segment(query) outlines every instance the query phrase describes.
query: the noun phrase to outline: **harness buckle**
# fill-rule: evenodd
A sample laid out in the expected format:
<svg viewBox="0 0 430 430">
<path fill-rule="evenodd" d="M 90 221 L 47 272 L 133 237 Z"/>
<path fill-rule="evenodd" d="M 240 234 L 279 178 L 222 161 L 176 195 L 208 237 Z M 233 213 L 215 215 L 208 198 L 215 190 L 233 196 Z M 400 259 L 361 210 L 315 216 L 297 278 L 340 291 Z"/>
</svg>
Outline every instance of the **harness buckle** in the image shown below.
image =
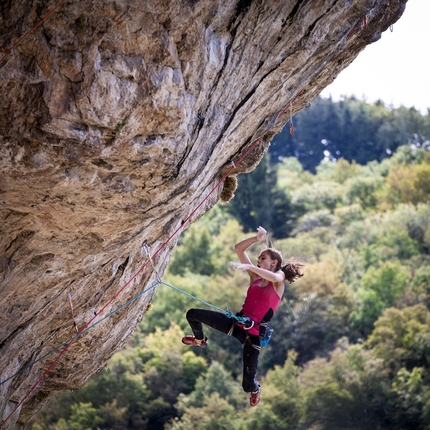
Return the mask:
<svg viewBox="0 0 430 430">
<path fill-rule="evenodd" d="M 253 327 L 255 323 L 253 320 L 251 320 L 247 322 L 243 325 L 243 328 L 246 330 L 250 330 L 252 327 L 253 329 Z M 250 323 L 250 324 L 248 327 L 247 324 Z"/>
</svg>

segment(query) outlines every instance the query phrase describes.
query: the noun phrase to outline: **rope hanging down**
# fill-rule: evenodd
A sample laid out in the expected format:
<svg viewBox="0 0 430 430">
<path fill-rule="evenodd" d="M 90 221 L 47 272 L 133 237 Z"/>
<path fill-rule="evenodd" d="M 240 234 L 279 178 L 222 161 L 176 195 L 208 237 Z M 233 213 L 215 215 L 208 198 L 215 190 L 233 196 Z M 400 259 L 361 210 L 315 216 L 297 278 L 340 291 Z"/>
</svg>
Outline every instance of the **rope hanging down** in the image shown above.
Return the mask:
<svg viewBox="0 0 430 430">
<path fill-rule="evenodd" d="M 9 419 L 21 406 L 24 402 L 46 376 L 77 338 L 87 330 L 95 319 L 104 312 L 107 307 L 128 287 L 147 266 L 149 263 L 153 264 L 150 257 L 120 290 L 102 307 L 100 311 L 96 313 L 78 333 L 66 343 L 57 348 L 58 349 L 64 346 L 64 348 L 22 399 L 0 425 L 1 429 Z M 263 138 L 264 133 L 256 139 L 236 162 L 232 162 L 232 166 L 201 202 L 196 207 L 183 222 L 167 239 L 158 249 L 152 257 L 156 257 L 168 244 L 186 225 L 209 198 L 233 171 L 236 167 L 254 148 Z M 6 52 L 0 60 L 0 64 L 4 60 L 7 55 L 33 31 L 38 27 L 63 4 L 68 0 L 62 0 L 50 13 L 34 27 L 17 41 L 11 48 L 7 49 L 3 48 Z M 293 98 L 286 108 L 278 114 L 274 122 L 275 123 L 282 117 L 286 110 L 291 107 L 292 103 L 304 92 L 302 90 L 297 96 Z M 233 317 L 233 315 L 226 310 L 228 316 Z"/>
<path fill-rule="evenodd" d="M 71 338 L 45 354 L 43 356 L 22 368 L 14 374 L 4 380 L 0 381 L 0 386 L 22 373 L 26 370 L 29 369 L 66 345 L 74 339 L 79 337 L 124 308 L 160 284 L 164 285 L 183 294 L 212 308 L 224 313 L 227 317 L 236 319 L 239 323 L 244 324 L 251 321 L 250 318 L 236 315 L 226 309 L 225 311 L 218 307 L 194 296 L 176 287 L 161 280 L 156 280 L 158 281 L 123 304 L 105 316 L 101 319 L 80 332 Z"/>
<path fill-rule="evenodd" d="M 78 334 L 69 339 L 47 353 L 38 359 L 20 369 L 20 370 L 6 379 L 0 382 L 0 386 L 26 370 L 29 369 L 66 345 L 99 324 L 139 298 L 149 291 L 156 287 L 157 285 L 162 284 L 183 294 L 212 308 L 224 313 L 227 317 L 236 319 L 239 323 L 244 324 L 251 321 L 250 318 L 234 314 L 226 309 L 225 311 L 218 307 L 194 296 L 172 285 L 162 281 L 153 261 L 148 244 L 144 244 L 143 246 L 148 258 L 151 262 L 154 271 L 157 277 L 157 282 L 151 286 L 127 301 L 127 302 L 117 308 L 98 321 L 81 331 L 78 331 Z M 74 316 L 73 317 L 75 329 L 77 326 Z M 71 295 L 68 291 L 69 302 L 71 299 Z"/>
</svg>

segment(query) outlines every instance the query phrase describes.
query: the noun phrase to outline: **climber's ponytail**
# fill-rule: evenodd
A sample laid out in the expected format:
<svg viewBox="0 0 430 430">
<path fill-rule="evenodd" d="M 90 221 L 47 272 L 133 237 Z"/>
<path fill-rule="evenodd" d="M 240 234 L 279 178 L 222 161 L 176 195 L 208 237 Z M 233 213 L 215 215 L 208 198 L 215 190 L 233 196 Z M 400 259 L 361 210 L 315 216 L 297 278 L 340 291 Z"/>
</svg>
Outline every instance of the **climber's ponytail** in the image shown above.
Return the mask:
<svg viewBox="0 0 430 430">
<path fill-rule="evenodd" d="M 291 284 L 296 280 L 304 276 L 303 270 L 304 264 L 297 262 L 289 262 L 280 268 L 284 272 L 286 280 L 289 284 Z"/>
<path fill-rule="evenodd" d="M 299 278 L 304 276 L 303 270 L 304 264 L 299 262 L 291 261 L 287 262 L 283 267 L 282 262 L 283 258 L 280 252 L 273 248 L 267 248 L 262 252 L 268 252 L 272 260 L 277 260 L 278 263 L 275 269 L 275 272 L 281 270 L 285 273 L 285 280 L 290 284 Z"/>
</svg>

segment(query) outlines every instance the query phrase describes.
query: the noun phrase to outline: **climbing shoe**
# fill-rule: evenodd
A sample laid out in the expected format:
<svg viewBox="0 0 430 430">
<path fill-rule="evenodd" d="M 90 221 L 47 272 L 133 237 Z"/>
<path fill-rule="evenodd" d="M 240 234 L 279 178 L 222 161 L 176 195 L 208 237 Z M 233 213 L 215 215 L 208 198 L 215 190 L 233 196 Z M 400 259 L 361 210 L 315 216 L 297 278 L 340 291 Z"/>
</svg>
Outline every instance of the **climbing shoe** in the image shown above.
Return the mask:
<svg viewBox="0 0 430 430">
<path fill-rule="evenodd" d="M 182 343 L 184 343 L 186 345 L 194 346 L 198 346 L 202 348 L 206 348 L 208 339 L 206 336 L 203 341 L 204 342 L 198 343 L 197 343 L 194 335 L 188 335 L 182 338 Z"/>
<path fill-rule="evenodd" d="M 259 388 L 257 392 L 251 392 L 250 395 L 250 405 L 253 406 L 257 406 L 260 401 L 260 385 Z"/>
</svg>

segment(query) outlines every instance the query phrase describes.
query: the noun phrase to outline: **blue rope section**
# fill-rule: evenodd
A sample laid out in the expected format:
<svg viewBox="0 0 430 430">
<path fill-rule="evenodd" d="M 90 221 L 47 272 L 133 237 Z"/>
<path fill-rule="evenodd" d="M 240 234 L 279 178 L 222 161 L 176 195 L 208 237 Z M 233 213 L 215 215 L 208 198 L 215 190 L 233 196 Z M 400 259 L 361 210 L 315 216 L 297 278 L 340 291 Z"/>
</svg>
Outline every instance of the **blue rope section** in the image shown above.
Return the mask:
<svg viewBox="0 0 430 430">
<path fill-rule="evenodd" d="M 0 386 L 2 385 L 19 374 L 30 368 L 50 355 L 57 351 L 71 342 L 80 336 L 108 318 L 131 303 L 136 300 L 144 294 L 157 286 L 161 282 L 157 281 L 157 282 L 129 300 L 119 307 L 105 316 L 101 319 L 80 332 L 68 340 L 64 342 L 38 359 L 31 363 L 25 366 L 17 372 L 8 378 L 0 382 Z"/>
<path fill-rule="evenodd" d="M 228 311 L 228 309 L 224 310 L 203 300 L 196 297 L 178 288 L 163 281 L 161 281 L 161 284 L 163 284 L 189 297 L 206 305 L 223 313 L 225 313 L 226 316 L 230 318 L 236 319 L 239 323 L 244 324 L 248 322 L 251 322 L 251 318 L 233 314 L 232 312 Z"/>
<path fill-rule="evenodd" d="M 22 373 L 47 357 L 57 351 L 99 324 L 136 300 L 159 284 L 165 285 L 191 298 L 217 310 L 223 313 L 230 318 L 236 319 L 239 323 L 244 324 L 251 321 L 250 318 L 236 315 L 226 309 L 224 310 L 192 295 L 174 286 L 163 281 L 158 281 L 129 300 L 93 324 L 89 326 L 68 340 L 64 342 L 41 357 L 33 362 L 27 365 L 8 378 L 0 382 L 0 386 L 2 385 L 16 376 Z"/>
</svg>

